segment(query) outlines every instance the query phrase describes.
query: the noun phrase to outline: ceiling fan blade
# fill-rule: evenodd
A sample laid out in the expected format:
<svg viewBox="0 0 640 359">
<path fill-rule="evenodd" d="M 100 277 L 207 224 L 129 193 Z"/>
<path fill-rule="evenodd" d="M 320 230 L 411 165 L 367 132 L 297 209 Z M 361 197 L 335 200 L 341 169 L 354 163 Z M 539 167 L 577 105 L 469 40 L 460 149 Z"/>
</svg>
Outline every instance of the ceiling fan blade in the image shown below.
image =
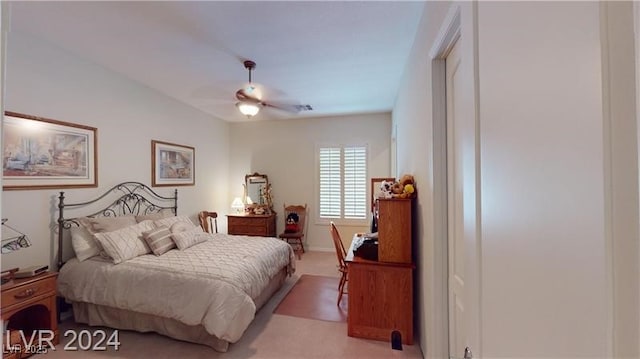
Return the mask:
<svg viewBox="0 0 640 359">
<path fill-rule="evenodd" d="M 266 107 L 269 107 L 287 112 L 294 113 L 298 113 L 304 111 L 309 111 L 313 110 L 312 106 L 306 104 L 302 105 L 298 104 L 292 104 L 273 102 L 267 102 L 261 101 L 261 104 Z"/>
<path fill-rule="evenodd" d="M 247 114 L 249 108 L 253 108 L 255 113 L 248 114 L 247 116 L 253 116 L 259 109 L 254 108 L 257 106 L 262 107 L 272 108 L 283 111 L 296 114 L 302 111 L 310 111 L 314 109 L 308 104 L 297 104 L 274 102 L 266 102 L 262 100 L 262 94 L 267 92 L 263 92 L 262 86 L 252 83 L 251 78 L 251 72 L 256 66 L 255 62 L 246 59 L 243 64 L 249 72 L 249 83 L 235 93 L 235 97 L 239 101 L 235 106 L 243 106 L 248 104 L 252 104 L 255 106 L 247 106 L 239 109 L 244 113 Z"/>
<path fill-rule="evenodd" d="M 257 103 L 261 103 L 261 100 L 248 94 L 245 90 L 246 89 L 241 89 L 236 92 L 236 98 L 240 101 L 245 101 Z"/>
</svg>

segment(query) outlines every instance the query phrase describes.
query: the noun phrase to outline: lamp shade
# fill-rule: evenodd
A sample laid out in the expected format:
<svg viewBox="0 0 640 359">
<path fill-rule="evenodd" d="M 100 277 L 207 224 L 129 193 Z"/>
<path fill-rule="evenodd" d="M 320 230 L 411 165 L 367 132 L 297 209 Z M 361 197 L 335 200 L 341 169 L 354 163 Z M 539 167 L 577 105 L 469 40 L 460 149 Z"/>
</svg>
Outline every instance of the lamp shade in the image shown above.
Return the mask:
<svg viewBox="0 0 640 359">
<path fill-rule="evenodd" d="M 246 101 L 241 101 L 237 103 L 236 104 L 236 105 L 242 114 L 248 116 L 246 117 L 251 117 L 255 115 L 259 112 L 260 108 L 257 104 L 252 102 Z"/>
<path fill-rule="evenodd" d="M 240 197 L 235 197 L 231 205 L 232 208 L 236 210 L 236 212 L 240 212 L 243 208 L 244 210 L 244 204 L 241 199 Z"/>
<path fill-rule="evenodd" d="M 2 226 L 6 227 L 9 230 L 3 230 L 2 233 L 3 236 L 2 241 L 1 252 L 2 254 L 7 253 L 18 250 L 22 248 L 26 248 L 31 246 L 31 243 L 27 235 L 5 223 L 8 221 L 5 217 L 2 220 Z"/>
</svg>

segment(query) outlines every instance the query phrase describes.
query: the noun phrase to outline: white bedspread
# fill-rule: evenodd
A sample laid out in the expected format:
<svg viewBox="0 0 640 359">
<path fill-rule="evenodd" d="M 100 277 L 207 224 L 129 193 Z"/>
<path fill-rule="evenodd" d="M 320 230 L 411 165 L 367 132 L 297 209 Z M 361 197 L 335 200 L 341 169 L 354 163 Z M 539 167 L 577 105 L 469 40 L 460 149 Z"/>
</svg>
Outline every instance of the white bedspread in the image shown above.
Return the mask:
<svg viewBox="0 0 640 359">
<path fill-rule="evenodd" d="M 254 301 L 275 275 L 286 266 L 290 275 L 294 271 L 295 257 L 290 245 L 276 238 L 237 236 L 222 234 L 201 234 L 211 236 L 209 240 L 182 251 L 176 249 L 159 256 L 151 254 L 141 256 L 116 265 L 96 257 L 82 262 L 74 258 L 61 267 L 58 279 L 58 293 L 69 300 L 97 304 L 175 319 L 188 325 L 203 325 L 207 332 L 219 338 L 233 343 L 239 339 L 254 317 L 256 309 Z"/>
</svg>

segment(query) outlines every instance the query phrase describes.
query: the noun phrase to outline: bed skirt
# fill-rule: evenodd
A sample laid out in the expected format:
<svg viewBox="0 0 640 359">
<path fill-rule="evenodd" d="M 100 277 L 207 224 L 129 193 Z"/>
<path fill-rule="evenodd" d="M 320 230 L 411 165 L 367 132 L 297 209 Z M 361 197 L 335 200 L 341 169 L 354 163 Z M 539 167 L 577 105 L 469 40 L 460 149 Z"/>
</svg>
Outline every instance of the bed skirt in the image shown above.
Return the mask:
<svg viewBox="0 0 640 359">
<path fill-rule="evenodd" d="M 93 326 L 103 326 L 118 329 L 142 332 L 155 332 L 179 340 L 206 345 L 219 352 L 227 352 L 230 343 L 208 333 L 202 325 L 191 326 L 170 318 L 166 318 L 143 313 L 83 302 L 72 302 L 75 321 Z M 270 284 L 265 289 L 254 301 L 258 310 L 282 287 L 287 276 L 286 267 L 268 283 Z"/>
</svg>

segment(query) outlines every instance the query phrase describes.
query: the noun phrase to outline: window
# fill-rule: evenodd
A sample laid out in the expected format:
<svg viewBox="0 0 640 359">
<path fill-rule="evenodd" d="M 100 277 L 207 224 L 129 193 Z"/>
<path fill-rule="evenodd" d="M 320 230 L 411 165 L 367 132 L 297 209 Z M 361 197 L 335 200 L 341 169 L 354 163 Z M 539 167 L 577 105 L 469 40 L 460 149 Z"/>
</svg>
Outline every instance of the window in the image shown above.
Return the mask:
<svg viewBox="0 0 640 359">
<path fill-rule="evenodd" d="M 319 189 L 319 218 L 324 219 L 367 219 L 367 146 L 325 146 L 319 148 Z"/>
</svg>

